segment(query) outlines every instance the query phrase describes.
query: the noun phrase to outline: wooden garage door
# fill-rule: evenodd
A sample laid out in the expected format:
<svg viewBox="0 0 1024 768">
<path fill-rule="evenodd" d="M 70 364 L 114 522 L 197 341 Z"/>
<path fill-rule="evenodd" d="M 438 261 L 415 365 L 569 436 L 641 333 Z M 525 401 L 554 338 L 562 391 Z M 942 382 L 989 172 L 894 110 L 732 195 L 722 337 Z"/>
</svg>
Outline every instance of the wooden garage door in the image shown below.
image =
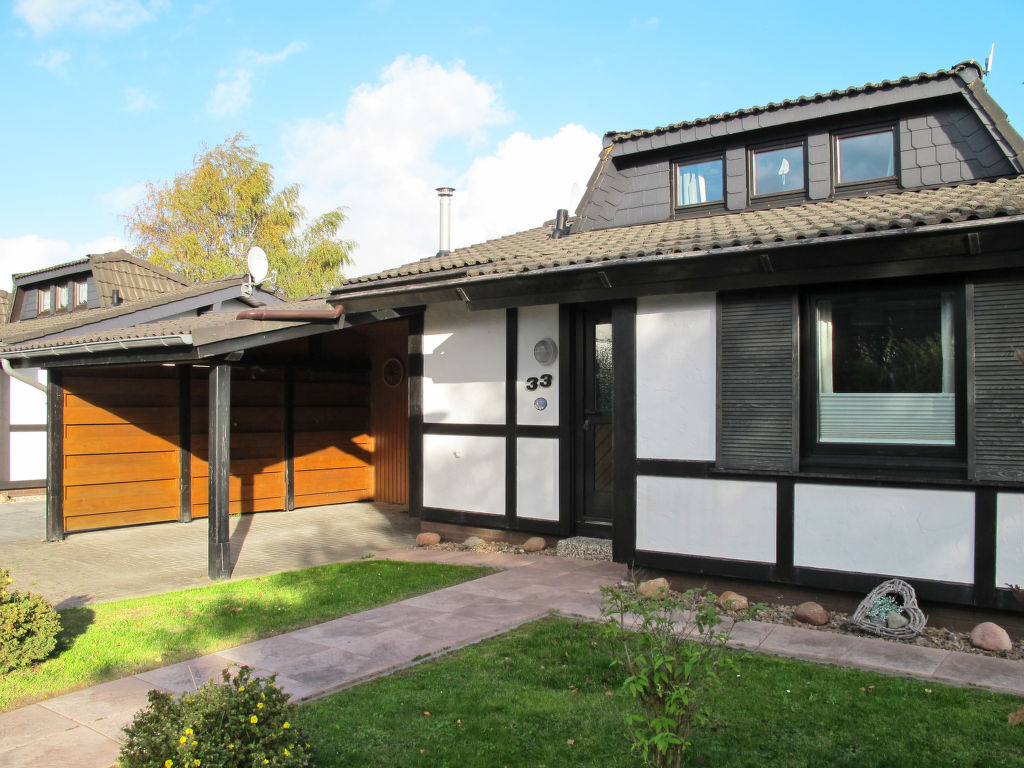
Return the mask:
<svg viewBox="0 0 1024 768">
<path fill-rule="evenodd" d="M 294 472 L 295 506 L 301 507 L 372 499 L 374 494 L 372 459 L 375 444 L 369 432 L 369 408 L 368 377 L 366 372 L 327 372 L 301 371 L 295 373 L 294 392 Z"/>
<path fill-rule="evenodd" d="M 283 374 L 279 371 L 239 367 L 232 370 L 231 395 L 231 423 L 229 507 L 231 513 L 282 510 L 285 506 L 285 480 L 284 393 Z M 191 437 L 192 514 L 195 518 L 208 516 L 209 481 L 208 446 L 208 369 L 195 369 L 192 385 L 192 433 Z"/>
<path fill-rule="evenodd" d="M 94 372 L 66 372 L 63 377 L 63 506 L 64 530 L 72 531 L 179 519 L 179 477 L 177 380 L 173 367 L 99 369 Z"/>
</svg>

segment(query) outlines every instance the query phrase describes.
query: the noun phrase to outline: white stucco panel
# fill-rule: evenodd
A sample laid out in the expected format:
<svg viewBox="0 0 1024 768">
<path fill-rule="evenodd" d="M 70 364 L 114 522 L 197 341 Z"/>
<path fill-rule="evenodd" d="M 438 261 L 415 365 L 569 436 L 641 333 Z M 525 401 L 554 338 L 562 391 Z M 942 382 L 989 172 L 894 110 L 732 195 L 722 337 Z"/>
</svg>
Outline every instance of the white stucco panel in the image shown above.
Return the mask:
<svg viewBox="0 0 1024 768">
<path fill-rule="evenodd" d="M 798 566 L 965 583 L 973 582 L 974 556 L 974 496 L 972 492 L 799 484 L 795 487 L 794 510 L 794 564 Z"/>
<path fill-rule="evenodd" d="M 423 401 L 424 421 L 438 423 L 505 424 L 505 344 L 506 326 L 504 310 L 470 312 L 463 303 L 445 303 L 428 307 L 425 314 L 423 345 L 424 361 Z"/>
<path fill-rule="evenodd" d="M 45 480 L 47 474 L 46 457 L 46 432 L 15 432 L 10 434 L 10 481 Z"/>
<path fill-rule="evenodd" d="M 425 506 L 486 514 L 505 515 L 505 438 L 438 435 L 424 435 L 423 502 Z"/>
<path fill-rule="evenodd" d="M 10 378 L 10 424 L 34 424 L 41 425 L 47 423 L 46 404 L 46 393 L 14 378 Z M 18 372 L 28 377 L 37 379 L 42 385 L 47 383 L 47 375 L 44 370 L 32 368 L 18 370 Z"/>
<path fill-rule="evenodd" d="M 996 587 L 1003 587 L 1007 584 L 1024 585 L 1024 494 L 999 493 L 997 497 L 996 577 Z"/>
<path fill-rule="evenodd" d="M 518 309 L 517 370 L 517 420 L 519 424 L 556 426 L 559 422 L 559 359 L 569 351 L 558 348 L 558 357 L 548 365 L 539 364 L 534 355 L 534 345 L 542 339 L 548 338 L 555 342 L 557 348 L 559 337 L 559 309 L 557 305 L 533 306 Z M 537 389 L 527 390 L 527 380 L 532 377 L 538 380 Z M 535 406 L 539 397 L 546 401 L 546 407 L 540 410 Z M 543 386 L 545 375 L 550 376 L 550 386 Z"/>
<path fill-rule="evenodd" d="M 636 325 L 637 391 L 637 456 L 643 458 L 690 460 L 715 460 L 716 453 L 716 302 L 714 293 L 679 296 L 660 296 L 638 299 Z"/>
<path fill-rule="evenodd" d="M 642 476 L 637 479 L 637 523 L 636 546 L 639 550 L 774 563 L 776 556 L 776 487 L 774 483 L 688 478 L 674 478 Z"/>
<path fill-rule="evenodd" d="M 559 486 L 558 479 L 559 457 L 559 443 L 558 439 L 533 438 L 518 438 L 517 443 L 517 497 L 516 504 L 518 517 L 555 521 L 559 520 Z"/>
</svg>

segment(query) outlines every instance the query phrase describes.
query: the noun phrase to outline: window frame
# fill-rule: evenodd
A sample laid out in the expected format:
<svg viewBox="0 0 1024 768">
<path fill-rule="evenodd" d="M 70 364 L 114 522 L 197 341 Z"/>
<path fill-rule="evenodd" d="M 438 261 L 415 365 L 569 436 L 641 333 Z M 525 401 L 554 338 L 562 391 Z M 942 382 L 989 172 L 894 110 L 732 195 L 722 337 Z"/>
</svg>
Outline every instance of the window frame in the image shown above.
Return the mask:
<svg viewBox="0 0 1024 768">
<path fill-rule="evenodd" d="M 54 314 L 54 301 L 55 303 L 54 289 L 52 285 L 44 287 L 37 288 L 36 315 L 42 317 Z M 47 300 L 47 307 L 43 307 L 44 295 Z"/>
<path fill-rule="evenodd" d="M 703 216 L 711 213 L 726 210 L 727 193 L 726 158 L 724 152 L 715 152 L 691 157 L 675 158 L 670 165 L 670 190 L 673 212 L 676 217 Z M 678 203 L 679 195 L 679 171 L 681 167 L 716 161 L 720 162 L 722 181 L 722 197 L 718 200 L 700 203 L 684 204 Z"/>
<path fill-rule="evenodd" d="M 83 309 L 88 307 L 89 296 L 88 295 L 88 279 L 72 280 L 72 309 Z"/>
<path fill-rule="evenodd" d="M 55 314 L 61 314 L 69 312 L 73 309 L 73 283 L 69 282 L 58 283 L 53 286 L 53 310 Z M 63 304 L 60 303 L 62 294 L 64 298 Z"/>
<path fill-rule="evenodd" d="M 929 470 L 962 474 L 966 472 L 967 446 L 967 369 L 966 288 L 962 281 L 887 281 L 883 283 L 873 282 L 845 285 L 827 285 L 808 288 L 801 295 L 799 345 L 801 361 L 799 368 L 801 401 L 800 412 L 801 469 L 836 469 L 885 471 L 902 469 Z M 819 393 L 817 303 L 823 299 L 883 293 L 898 294 L 950 293 L 953 297 L 954 391 L 954 444 L 943 445 L 886 443 L 820 442 L 818 438 L 819 414 Z"/>
<path fill-rule="evenodd" d="M 833 194 L 840 197 L 861 195 L 868 192 L 899 188 L 900 173 L 899 160 L 900 156 L 899 133 L 895 123 L 884 123 L 850 129 L 835 130 L 830 133 L 831 173 Z M 840 182 L 840 163 L 839 140 L 889 132 L 892 137 L 893 161 L 893 175 L 856 181 Z"/>
<path fill-rule="evenodd" d="M 748 204 L 753 205 L 762 202 L 770 202 L 772 207 L 791 202 L 807 200 L 809 183 L 808 175 L 807 140 L 806 134 L 787 139 L 754 145 L 746 146 L 747 172 Z M 801 187 L 797 189 L 760 193 L 756 191 L 756 155 L 762 153 L 781 150 L 799 147 L 802 153 L 802 164 Z"/>
</svg>

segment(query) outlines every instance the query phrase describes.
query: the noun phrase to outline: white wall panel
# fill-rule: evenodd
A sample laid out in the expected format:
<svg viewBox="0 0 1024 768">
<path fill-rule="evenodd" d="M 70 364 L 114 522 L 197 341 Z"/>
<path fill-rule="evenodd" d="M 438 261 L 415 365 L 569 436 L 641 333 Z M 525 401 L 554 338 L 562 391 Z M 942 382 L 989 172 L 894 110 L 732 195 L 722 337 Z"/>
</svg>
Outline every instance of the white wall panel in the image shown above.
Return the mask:
<svg viewBox="0 0 1024 768">
<path fill-rule="evenodd" d="M 1024 586 L 1024 494 L 999 493 L 997 497 L 996 579 L 996 587 L 1003 587 L 1007 584 L 1015 584 Z"/>
<path fill-rule="evenodd" d="M 505 310 L 470 312 L 461 302 L 428 306 L 425 316 L 423 345 L 424 357 L 423 406 L 425 422 L 500 424 L 505 423 Z"/>
<path fill-rule="evenodd" d="M 559 359 L 548 365 L 540 365 L 533 355 L 534 344 L 544 338 L 549 338 L 558 344 L 559 338 L 559 309 L 557 305 L 520 308 L 518 312 L 517 395 L 517 420 L 519 424 L 556 426 L 559 422 L 559 403 L 558 398 L 559 376 Z M 526 389 L 526 379 L 530 377 L 540 378 L 544 373 L 551 376 L 551 387 L 539 387 L 531 391 Z M 538 410 L 535 405 L 537 398 L 543 398 L 548 405 L 542 410 Z M 567 351 L 558 348 L 559 358 Z"/>
<path fill-rule="evenodd" d="M 466 511 L 485 514 L 505 515 L 505 439 L 501 437 L 477 437 L 428 434 L 424 436 L 424 477 L 423 502 L 425 506 Z"/>
<path fill-rule="evenodd" d="M 682 296 L 666 296 L 643 298 L 638 301 L 636 325 L 637 367 L 637 457 L 688 460 L 714 460 L 716 456 L 716 305 L 714 293 Z"/>
<path fill-rule="evenodd" d="M 794 564 L 799 566 L 966 583 L 973 583 L 974 553 L 974 494 L 970 492 L 800 484 L 795 487 Z"/>
<path fill-rule="evenodd" d="M 10 424 L 34 424 L 39 425 L 47 423 L 46 400 L 46 393 L 12 377 L 10 381 Z M 33 368 L 19 370 L 19 372 L 31 378 L 35 378 L 43 384 L 47 383 L 47 375 L 45 371 Z"/>
<path fill-rule="evenodd" d="M 640 550 L 774 563 L 776 555 L 776 487 L 774 483 L 642 476 L 637 479 L 637 523 L 636 546 Z"/>
<path fill-rule="evenodd" d="M 15 432 L 10 434 L 10 481 L 44 480 L 47 474 L 46 457 L 46 432 Z"/>
<path fill-rule="evenodd" d="M 533 438 L 518 438 L 517 443 L 517 491 L 516 504 L 518 517 L 555 521 L 559 520 L 559 488 L 558 479 L 559 457 L 559 441 L 555 439 Z"/>
</svg>

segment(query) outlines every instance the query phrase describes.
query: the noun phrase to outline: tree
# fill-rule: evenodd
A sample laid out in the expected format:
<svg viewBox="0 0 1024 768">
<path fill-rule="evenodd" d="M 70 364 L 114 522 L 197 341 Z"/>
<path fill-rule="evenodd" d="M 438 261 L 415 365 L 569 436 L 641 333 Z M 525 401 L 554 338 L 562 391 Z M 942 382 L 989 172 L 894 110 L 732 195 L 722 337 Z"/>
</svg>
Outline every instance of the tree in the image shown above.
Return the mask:
<svg viewBox="0 0 1024 768">
<path fill-rule="evenodd" d="M 256 244 L 266 250 L 271 270 L 276 270 L 278 287 L 288 295 L 298 297 L 326 290 L 341 277 L 340 269 L 350 263 L 355 243 L 337 237 L 345 218 L 342 207 L 321 215 L 300 230 L 306 213 L 299 203 L 300 187 L 296 183 L 274 193 L 273 166 L 260 160 L 256 145 L 248 144 L 246 134 L 238 133 L 212 149 L 205 149 L 193 158 L 193 168 L 176 176 L 173 181 L 147 185 L 146 197 L 125 218 L 127 234 L 136 242 L 135 254 L 195 281 L 246 272 L 246 253 Z"/>
</svg>

